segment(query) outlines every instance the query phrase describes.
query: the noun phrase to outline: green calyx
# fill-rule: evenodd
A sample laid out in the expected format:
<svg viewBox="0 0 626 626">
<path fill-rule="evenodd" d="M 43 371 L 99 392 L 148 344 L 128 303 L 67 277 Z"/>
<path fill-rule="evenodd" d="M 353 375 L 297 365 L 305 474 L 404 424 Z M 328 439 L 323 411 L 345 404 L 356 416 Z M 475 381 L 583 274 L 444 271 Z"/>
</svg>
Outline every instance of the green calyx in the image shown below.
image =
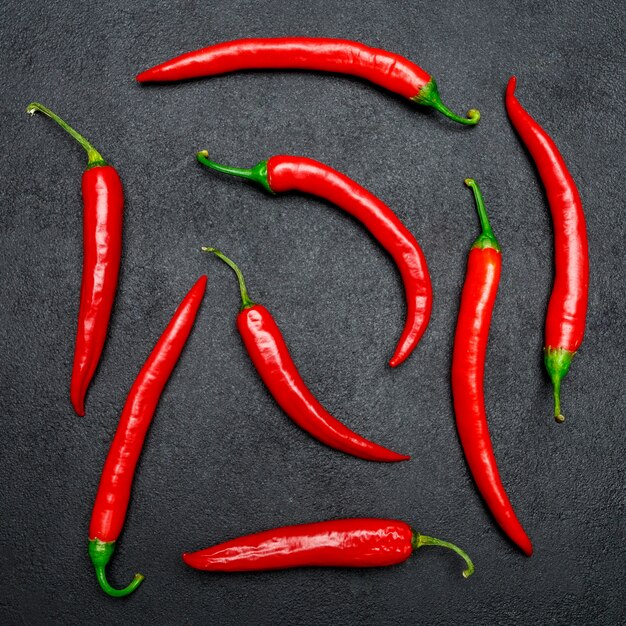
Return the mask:
<svg viewBox="0 0 626 626">
<path fill-rule="evenodd" d="M 129 595 L 134 592 L 144 579 L 142 574 L 137 573 L 129 585 L 122 589 L 114 589 L 107 581 L 105 569 L 114 551 L 115 546 L 115 542 L 104 542 L 98 539 L 93 539 L 89 541 L 89 555 L 95 570 L 98 581 L 103 591 L 110 596 L 115 597 L 123 597 Z"/>
<path fill-rule="evenodd" d="M 241 298 L 242 300 L 241 311 L 255 306 L 255 302 L 250 299 L 242 272 L 236 264 L 229 258 L 216 248 L 208 247 L 201 247 L 202 252 L 212 253 L 228 265 L 235 273 L 237 277 L 240 289 Z"/>
<path fill-rule="evenodd" d="M 268 181 L 267 160 L 261 162 L 249 169 L 226 166 L 215 162 L 209 159 L 208 151 L 204 150 L 197 153 L 196 158 L 201 164 L 211 169 L 224 173 L 244 178 L 256 182 L 272 194 L 276 193 L 271 188 Z"/>
<path fill-rule="evenodd" d="M 477 248 L 481 249 L 490 248 L 500 252 L 500 246 L 492 231 L 481 191 L 475 180 L 468 178 L 463 181 L 473 191 L 476 205 L 477 212 L 479 217 L 481 228 L 481 233 L 477 239 L 473 243 L 472 248 Z"/>
<path fill-rule="evenodd" d="M 575 353 L 561 348 L 552 348 L 548 346 L 544 350 L 544 363 L 553 385 L 554 405 L 554 414 L 555 420 L 559 423 L 563 423 L 565 418 L 560 409 L 560 388 L 561 382 L 568 372 Z"/>
<path fill-rule="evenodd" d="M 33 116 L 38 111 L 49 117 L 62 127 L 67 132 L 84 148 L 88 156 L 88 162 L 87 169 L 100 166 L 107 166 L 106 162 L 100 154 L 87 140 L 47 107 L 37 102 L 33 102 L 27 106 L 26 112 Z"/>
<path fill-rule="evenodd" d="M 437 110 L 450 119 L 459 123 L 466 125 L 476 125 L 479 121 L 481 117 L 480 112 L 476 109 L 470 109 L 467 113 L 467 118 L 459 116 L 446 107 L 443 103 L 440 96 L 437 84 L 434 78 L 431 78 L 429 82 L 424 85 L 419 91 L 417 95 L 410 99 L 418 104 L 431 107 Z"/>
<path fill-rule="evenodd" d="M 473 563 L 468 555 L 462 550 L 454 544 L 431 537 L 422 535 L 413 529 L 412 534 L 411 545 L 414 550 L 430 545 L 444 547 L 452 550 L 464 559 L 467 566 L 463 573 L 464 578 L 471 576 L 475 569 Z"/>
</svg>

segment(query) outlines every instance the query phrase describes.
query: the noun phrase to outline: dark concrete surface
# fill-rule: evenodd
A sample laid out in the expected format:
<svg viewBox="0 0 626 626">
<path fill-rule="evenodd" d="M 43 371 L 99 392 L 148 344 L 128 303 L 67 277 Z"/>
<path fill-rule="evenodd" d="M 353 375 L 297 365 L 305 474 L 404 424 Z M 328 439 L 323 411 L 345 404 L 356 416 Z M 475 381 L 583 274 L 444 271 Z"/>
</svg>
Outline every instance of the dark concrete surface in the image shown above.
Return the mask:
<svg viewBox="0 0 626 626">
<path fill-rule="evenodd" d="M 617 624 L 625 621 L 624 430 L 625 305 L 624 64 L 625 4 L 616 1 L 448 2 L 231 1 L 3 2 L 0 8 L 1 149 L 0 412 L 0 624 L 333 624 Z M 449 386 L 451 344 L 468 249 L 478 230 L 471 194 L 461 183 L 469 175 L 480 181 L 504 257 L 503 274 L 492 325 L 486 373 L 486 400 L 495 451 L 509 495 L 536 548 L 533 558 L 524 558 L 493 524 L 470 479 L 456 435 Z M 178 53 L 234 37 L 295 35 L 348 37 L 403 54 L 433 73 L 449 106 L 460 112 L 479 107 L 484 121 L 467 129 L 358 80 L 311 73 L 248 73 L 167 86 L 141 87 L 132 80 L 137 72 Z M 588 221 L 591 267 L 587 336 L 562 390 L 567 422 L 558 426 L 551 417 L 551 391 L 541 360 L 543 321 L 552 278 L 552 235 L 548 208 L 532 164 L 509 125 L 503 107 L 503 90 L 510 74 L 519 76 L 518 98 L 555 138 L 579 186 Z M 349 516 L 384 516 L 402 518 L 424 532 L 457 542 L 473 555 L 477 573 L 464 581 L 458 557 L 429 548 L 398 567 L 376 570 L 314 569 L 243 575 L 208 575 L 185 568 L 180 553 L 274 526 Z M 404 306 L 401 282 L 391 261 L 359 224 L 325 203 L 294 194 L 271 198 L 249 184 L 203 170 L 193 158 L 203 148 L 225 163 L 247 166 L 276 153 L 303 154 L 326 162 L 357 180 L 392 206 L 423 246 L 431 271 L 435 296 L 431 325 L 412 357 L 396 372 L 385 365 L 402 328 Z M 207 295 L 187 347 L 162 397 L 139 464 L 126 526 L 108 573 L 113 584 L 124 585 L 136 570 L 147 576 L 138 593 L 124 600 L 109 599 L 99 590 L 87 558 L 87 526 L 102 465 L 129 387 L 179 300 L 201 273 L 209 274 Z M 23 113 L 35 98 L 54 109 L 90 139 L 120 172 L 126 194 L 123 268 L 109 338 L 81 420 L 73 414 L 68 396 L 81 267 L 81 177 L 84 153 L 52 121 Z M 414 457 L 408 464 L 384 465 L 360 461 L 317 444 L 288 420 L 265 390 L 245 353 L 234 324 L 239 302 L 235 279 L 226 267 L 198 250 L 206 244 L 217 245 L 241 264 L 252 296 L 273 311 L 305 379 L 327 408 L 362 434 Z"/>
</svg>

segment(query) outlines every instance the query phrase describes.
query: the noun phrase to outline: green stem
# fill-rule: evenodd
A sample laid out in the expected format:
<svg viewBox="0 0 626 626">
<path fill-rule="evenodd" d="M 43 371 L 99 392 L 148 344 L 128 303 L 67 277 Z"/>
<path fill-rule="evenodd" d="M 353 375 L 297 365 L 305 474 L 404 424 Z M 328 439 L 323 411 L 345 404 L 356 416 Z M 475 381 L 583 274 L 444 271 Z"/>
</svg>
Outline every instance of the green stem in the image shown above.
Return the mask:
<svg viewBox="0 0 626 626">
<path fill-rule="evenodd" d="M 256 304 L 250 299 L 242 272 L 236 264 L 229 258 L 216 248 L 208 247 L 202 247 L 202 252 L 212 253 L 226 263 L 235 273 L 238 280 L 242 302 L 241 311 L 252 307 Z"/>
<path fill-rule="evenodd" d="M 544 350 L 544 363 L 553 384 L 554 406 L 554 414 L 555 420 L 559 423 L 565 422 L 565 416 L 561 413 L 560 404 L 560 388 L 561 382 L 568 372 L 575 353 L 561 348 L 556 348 L 546 347 Z"/>
<path fill-rule="evenodd" d="M 85 150 L 88 156 L 88 162 L 87 169 L 98 166 L 107 166 L 106 162 L 97 150 L 80 134 L 47 107 L 37 102 L 33 102 L 27 106 L 26 112 L 32 115 L 37 111 L 41 112 L 53 120 L 58 124 L 76 140 Z"/>
<path fill-rule="evenodd" d="M 462 550 L 454 544 L 431 537 L 422 535 L 415 531 L 413 531 L 412 542 L 412 546 L 414 550 L 418 549 L 424 546 L 429 545 L 444 547 L 452 550 L 462 557 L 468 567 L 463 572 L 463 577 L 467 578 L 472 575 L 475 569 L 473 563 L 468 555 Z"/>
<path fill-rule="evenodd" d="M 561 379 L 553 379 L 553 387 L 554 409 L 554 418 L 557 423 L 563 423 L 565 420 L 565 416 L 561 413 L 560 402 L 560 389 Z"/>
<path fill-rule="evenodd" d="M 123 597 L 129 595 L 134 592 L 144 579 L 142 574 L 137 573 L 129 585 L 122 589 L 114 589 L 109 583 L 106 577 L 105 569 L 114 551 L 115 546 L 115 542 L 104 542 L 98 539 L 89 540 L 89 555 L 95 570 L 98 582 L 104 592 L 113 597 Z"/>
<path fill-rule="evenodd" d="M 468 187 L 472 189 L 474 195 L 476 207 L 480 222 L 481 228 L 481 233 L 477 239 L 473 243 L 472 248 L 492 248 L 500 252 L 500 247 L 498 242 L 493 233 L 486 210 L 483 197 L 480 189 L 475 180 L 468 178 L 463 181 Z"/>
<path fill-rule="evenodd" d="M 262 161 L 253 167 L 249 169 L 228 166 L 217 163 L 209 159 L 208 151 L 204 150 L 197 153 L 197 160 L 203 165 L 219 172 L 236 176 L 255 182 L 263 187 L 269 192 L 275 194 L 269 185 L 267 167 L 267 161 Z"/>
<path fill-rule="evenodd" d="M 437 110 L 452 120 L 465 125 L 476 125 L 480 119 L 480 112 L 476 109 L 470 109 L 467 114 L 467 119 L 456 114 L 446 107 L 443 103 L 440 96 L 437 84 L 434 78 L 430 78 L 432 79 L 422 87 L 417 95 L 411 98 L 411 100 L 421 105 L 430 106 Z"/>
</svg>

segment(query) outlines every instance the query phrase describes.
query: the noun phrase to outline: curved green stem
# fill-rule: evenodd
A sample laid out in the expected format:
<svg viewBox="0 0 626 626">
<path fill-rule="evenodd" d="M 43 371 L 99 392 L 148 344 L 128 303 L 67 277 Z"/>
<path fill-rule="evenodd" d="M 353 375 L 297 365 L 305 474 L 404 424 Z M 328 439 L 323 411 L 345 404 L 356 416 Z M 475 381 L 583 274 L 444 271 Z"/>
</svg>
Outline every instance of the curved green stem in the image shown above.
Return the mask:
<svg viewBox="0 0 626 626">
<path fill-rule="evenodd" d="M 88 156 L 88 162 L 87 169 L 98 166 L 105 166 L 107 163 L 96 149 L 80 134 L 76 131 L 57 115 L 45 106 L 37 102 L 33 102 L 27 106 L 26 112 L 32 115 L 37 111 L 41 112 L 53 120 L 58 124 L 76 140 L 85 150 Z"/>
<path fill-rule="evenodd" d="M 471 576 L 475 569 L 473 563 L 468 555 L 462 550 L 454 544 L 431 537 L 422 535 L 415 531 L 413 531 L 412 542 L 412 546 L 414 550 L 418 549 L 426 545 L 431 545 L 443 547 L 453 550 L 455 552 L 463 558 L 467 566 L 463 573 L 464 578 Z"/>
<path fill-rule="evenodd" d="M 473 243 L 472 248 L 492 248 L 500 252 L 500 247 L 498 242 L 493 233 L 486 210 L 483 197 L 480 189 L 475 180 L 468 178 L 463 181 L 468 187 L 472 189 L 474 195 L 476 207 L 480 222 L 481 228 L 481 233 L 477 239 Z"/>
<path fill-rule="evenodd" d="M 432 79 L 422 87 L 417 95 L 411 98 L 412 101 L 425 106 L 430 106 L 437 110 L 453 121 L 466 125 L 476 125 L 479 121 L 481 117 L 480 112 L 476 109 L 470 109 L 467 113 L 467 118 L 459 116 L 446 107 L 443 103 L 440 96 L 437 84 L 434 78 L 430 78 Z"/>
<path fill-rule="evenodd" d="M 267 167 L 267 161 L 262 161 L 250 169 L 241 168 L 223 165 L 215 162 L 209 159 L 208 151 L 204 150 L 197 153 L 197 160 L 203 165 L 209 168 L 223 173 L 232 175 L 247 179 L 257 183 L 263 187 L 269 192 L 273 194 L 275 193 L 269 185 Z"/>
<path fill-rule="evenodd" d="M 103 591 L 110 596 L 115 597 L 123 597 L 129 595 L 134 592 L 144 579 L 142 574 L 137 573 L 128 586 L 122 589 L 114 589 L 109 583 L 106 577 L 105 569 L 114 551 L 115 546 L 115 542 L 104 542 L 98 539 L 93 539 L 89 541 L 89 555 L 95 570 L 98 581 Z"/>
<path fill-rule="evenodd" d="M 241 311 L 252 307 L 256 304 L 250 299 L 242 272 L 236 264 L 229 258 L 216 248 L 208 247 L 203 247 L 200 249 L 204 252 L 212 253 L 226 263 L 235 273 L 238 280 L 242 302 Z"/>
<path fill-rule="evenodd" d="M 561 382 L 568 372 L 575 353 L 561 348 L 556 348 L 546 347 L 544 350 L 544 363 L 553 384 L 554 406 L 554 414 L 555 420 L 559 423 L 565 422 L 565 416 L 561 413 L 560 404 L 560 388 Z"/>
</svg>

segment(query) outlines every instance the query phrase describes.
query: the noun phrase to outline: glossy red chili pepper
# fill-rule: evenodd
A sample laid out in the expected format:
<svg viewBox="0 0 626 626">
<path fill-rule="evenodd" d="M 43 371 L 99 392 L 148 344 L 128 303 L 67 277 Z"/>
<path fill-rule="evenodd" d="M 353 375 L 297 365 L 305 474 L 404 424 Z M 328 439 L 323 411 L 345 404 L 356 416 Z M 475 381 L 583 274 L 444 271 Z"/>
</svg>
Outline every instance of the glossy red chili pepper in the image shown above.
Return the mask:
<svg viewBox="0 0 626 626">
<path fill-rule="evenodd" d="M 402 277 L 407 305 L 407 314 L 404 328 L 395 351 L 389 363 L 393 367 L 398 366 L 410 355 L 422 336 L 429 322 L 432 305 L 432 287 L 425 257 L 417 241 L 389 207 L 368 191 L 344 175 L 322 163 L 305 157 L 285 156 L 273 156 L 250 169 L 246 169 L 224 166 L 210 160 L 205 150 L 196 155 L 200 163 L 217 171 L 242 177 L 257 183 L 273 194 L 295 190 L 322 198 L 334 204 L 360 221 L 392 257 Z"/>
<path fill-rule="evenodd" d="M 138 375 L 129 393 L 113 440 L 105 462 L 93 510 L 89 531 L 89 555 L 94 566 L 98 581 L 102 589 L 110 596 L 121 597 L 132 593 L 143 580 L 143 576 L 138 573 L 127 587 L 119 590 L 111 587 L 107 580 L 105 568 L 113 553 L 116 541 L 122 529 L 127 511 L 136 464 L 140 456 L 144 440 L 162 392 L 178 360 L 192 328 L 205 291 L 207 278 L 202 276 L 183 299 Z"/>
<path fill-rule="evenodd" d="M 394 565 L 405 561 L 415 550 L 427 545 L 441 546 L 453 550 L 465 560 L 467 567 L 463 572 L 465 579 L 474 572 L 474 566 L 468 555 L 454 544 L 419 534 L 403 521 L 369 518 L 336 520 L 282 527 L 242 537 L 199 551 L 183 554 L 183 561 L 192 568 L 207 571 L 234 572 L 284 569 L 309 566 L 352 567 L 377 567 Z"/>
<path fill-rule="evenodd" d="M 362 78 L 421 105 L 433 107 L 449 118 L 462 124 L 471 125 L 478 123 L 481 114 L 475 109 L 469 110 L 466 119 L 454 113 L 442 103 L 435 80 L 427 72 L 404 57 L 381 49 L 371 48 L 355 41 L 325 38 L 290 37 L 286 38 L 243 39 L 221 43 L 181 55 L 140 73 L 136 78 L 140 82 L 153 82 L 174 81 L 219 75 L 242 70 L 261 69 L 301 69 L 346 74 Z"/>
<path fill-rule="evenodd" d="M 38 103 L 31 103 L 26 110 L 31 114 L 40 111 L 55 121 L 75 139 L 88 153 L 88 164 L 82 178 L 82 192 L 84 204 L 83 221 L 83 267 L 75 351 L 70 387 L 70 398 L 76 414 L 83 416 L 85 412 L 84 403 L 86 393 L 100 359 L 107 334 L 108 326 L 117 286 L 122 246 L 122 231 L 124 198 L 122 185 L 118 174 L 114 168 L 107 164 L 89 142 L 49 109 Z"/>
<path fill-rule="evenodd" d="M 231 267 L 236 274 L 241 292 L 242 304 L 237 320 L 237 327 L 250 357 L 263 381 L 280 406 L 295 423 L 314 437 L 329 446 L 365 460 L 387 462 L 409 460 L 409 456 L 399 454 L 367 440 L 348 428 L 327 412 L 305 385 L 290 355 L 282 335 L 269 311 L 264 307 L 253 302 L 249 297 L 242 273 L 235 263 L 217 249 L 204 247 L 203 251 L 213 253 Z"/>
<path fill-rule="evenodd" d="M 466 277 L 462 292 L 453 350 L 451 382 L 458 433 L 469 467 L 478 489 L 501 528 L 514 543 L 529 557 L 532 553 L 532 545 L 515 514 L 500 478 L 489 434 L 485 410 L 483 385 L 485 360 L 489 328 L 501 271 L 501 255 L 499 245 L 492 232 L 479 187 L 474 180 L 468 179 L 464 182 L 473 190 L 482 229 L 469 254 Z"/>
<path fill-rule="evenodd" d="M 570 367 L 572 359 L 582 342 L 584 334 L 588 297 L 589 266 L 586 227 L 582 205 L 576 185 L 558 149 L 548 134 L 524 109 L 514 95 L 516 78 L 511 76 L 506 91 L 505 102 L 508 115 L 515 129 L 534 160 L 546 193 L 554 227 L 555 277 L 546 317 L 545 334 L 544 361 L 553 385 L 555 419 L 561 423 L 565 419 L 560 410 L 560 386 Z"/>
</svg>

